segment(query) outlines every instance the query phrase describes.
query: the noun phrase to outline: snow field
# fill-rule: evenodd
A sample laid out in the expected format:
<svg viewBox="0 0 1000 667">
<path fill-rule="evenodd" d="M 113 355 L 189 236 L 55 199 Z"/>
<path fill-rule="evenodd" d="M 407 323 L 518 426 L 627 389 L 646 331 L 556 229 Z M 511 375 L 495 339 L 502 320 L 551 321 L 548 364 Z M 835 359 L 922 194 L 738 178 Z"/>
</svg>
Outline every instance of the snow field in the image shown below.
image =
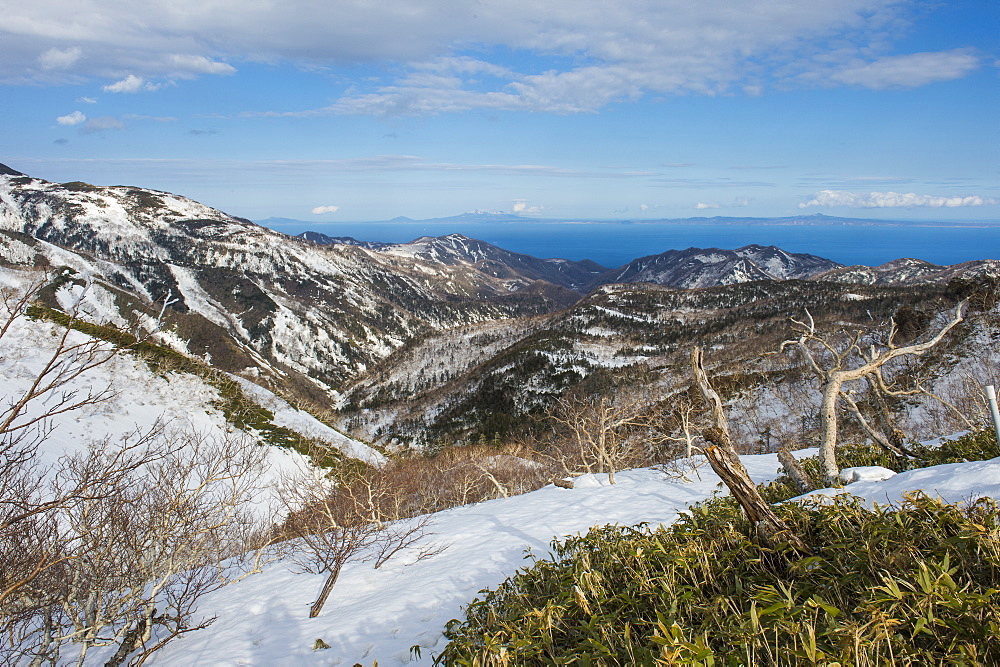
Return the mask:
<svg viewBox="0 0 1000 667">
<path fill-rule="evenodd" d="M 57 401 L 62 390 L 76 391 L 81 398 L 89 391 L 102 394 L 101 400 L 73 411 L 54 416 L 49 421 L 50 432 L 39 448 L 40 463 L 53 466 L 62 456 L 84 452 L 92 444 L 106 441 L 113 445 L 138 432 L 147 432 L 156 425 L 164 426 L 168 435 L 186 432 L 221 438 L 236 431 L 212 404 L 220 398 L 217 390 L 196 376 L 184 373 L 153 374 L 142 360 L 130 353 L 114 354 L 106 363 L 91 368 L 58 392 L 51 392 L 32 402 L 21 421 L 41 415 Z M 63 331 L 59 325 L 22 318 L 15 321 L 0 343 L 0 394 L 7 397 L 20 396 L 33 382 L 53 353 Z M 334 430 L 257 385 L 240 379 L 241 386 L 256 400 L 275 414 L 274 422 L 344 450 L 348 455 L 372 462 L 379 462 L 382 456 L 365 445 Z M 284 473 L 294 473 L 309 464 L 299 453 L 275 447 L 267 447 L 265 483 L 276 480 Z M 86 343 L 90 338 L 79 332 L 71 331 L 68 340 L 69 344 Z M 0 273 L 8 285 L 16 280 L 14 275 Z M 86 301 L 97 308 L 104 302 L 99 298 Z M 67 290 L 63 298 L 68 298 L 74 290 Z"/>
<path fill-rule="evenodd" d="M 546 557 L 552 539 L 585 532 L 594 525 L 670 524 L 689 506 L 725 490 L 707 464 L 687 472 L 688 481 L 652 468 L 618 472 L 615 485 L 608 484 L 606 475 L 583 475 L 571 490 L 549 486 L 524 495 L 451 509 L 434 515 L 425 544 L 447 547 L 440 553 L 419 561 L 412 549 L 374 571 L 369 563 L 349 563 L 344 569 L 322 614 L 309 620 L 308 609 L 324 581 L 323 575 L 295 574 L 287 560 L 273 563 L 266 571 L 207 597 L 200 610 L 219 619 L 209 628 L 176 640 L 155 656 L 152 665 L 212 664 L 220 666 L 251 665 L 289 667 L 304 665 L 404 665 L 429 665 L 446 644 L 441 631 L 484 588 L 493 587 L 529 563 L 525 551 Z M 922 489 L 951 501 L 965 501 L 983 494 L 1000 499 L 1000 459 L 910 471 L 879 480 L 887 471 L 856 468 L 858 480 L 846 490 L 876 503 L 898 503 L 906 493 Z M 774 454 L 740 457 L 757 483 L 776 478 L 780 467 Z M 319 637 L 331 647 L 323 650 L 311 649 Z M 800 457 L 815 455 L 815 448 L 795 452 Z M 419 657 L 409 649 L 420 646 Z"/>
</svg>

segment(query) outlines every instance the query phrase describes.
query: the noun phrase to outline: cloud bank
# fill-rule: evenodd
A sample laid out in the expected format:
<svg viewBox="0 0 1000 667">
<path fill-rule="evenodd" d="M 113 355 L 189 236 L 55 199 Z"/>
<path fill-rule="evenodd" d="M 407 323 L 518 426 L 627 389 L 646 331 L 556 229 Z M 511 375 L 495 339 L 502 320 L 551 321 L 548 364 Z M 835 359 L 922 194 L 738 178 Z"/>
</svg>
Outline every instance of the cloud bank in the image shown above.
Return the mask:
<svg viewBox="0 0 1000 667">
<path fill-rule="evenodd" d="M 981 57 L 967 49 L 894 55 L 890 46 L 905 30 L 912 4 L 910 0 L 746 0 L 740 3 L 698 3 L 687 0 L 577 0 L 563 3 L 520 0 L 415 2 L 411 0 L 339 0 L 334 4 L 300 0 L 245 2 L 234 0 L 177 0 L 140 3 L 123 0 L 0 0 L 5 19 L 0 25 L 0 82 L 64 82 L 68 76 L 103 78 L 110 93 L 149 90 L 169 80 L 236 73 L 238 63 L 292 64 L 301 68 L 329 68 L 345 65 L 395 63 L 390 78 L 359 79 L 328 108 L 309 110 L 315 113 L 400 115 L 496 109 L 573 113 L 594 112 L 609 104 L 651 95 L 718 94 L 758 95 L 777 85 L 856 85 L 871 88 L 911 87 L 962 77 L 980 66 Z"/>
<path fill-rule="evenodd" d="M 977 196 L 936 196 L 911 193 L 882 192 L 856 193 L 845 191 L 825 190 L 814 194 L 811 200 L 798 204 L 799 208 L 807 208 L 815 206 L 830 207 L 875 208 L 942 208 L 975 207 L 998 204 L 999 200 Z"/>
<path fill-rule="evenodd" d="M 964 77 L 980 66 L 979 58 L 966 48 L 946 52 L 913 54 L 883 58 L 870 63 L 859 64 L 836 73 L 832 78 L 836 81 L 876 89 L 915 87 Z"/>
<path fill-rule="evenodd" d="M 529 205 L 527 200 L 514 200 L 514 203 L 512 207 L 512 212 L 518 214 L 535 215 L 541 213 L 544 209 L 544 207 L 535 205 Z"/>
</svg>

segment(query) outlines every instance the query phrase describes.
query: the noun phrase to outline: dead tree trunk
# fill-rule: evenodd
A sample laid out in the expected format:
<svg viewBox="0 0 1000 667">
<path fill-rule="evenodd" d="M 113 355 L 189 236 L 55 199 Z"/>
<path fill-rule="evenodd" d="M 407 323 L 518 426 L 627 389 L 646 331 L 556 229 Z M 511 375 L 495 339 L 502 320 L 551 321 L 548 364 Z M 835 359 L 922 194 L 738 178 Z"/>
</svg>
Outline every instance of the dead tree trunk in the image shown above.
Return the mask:
<svg viewBox="0 0 1000 667">
<path fill-rule="evenodd" d="M 719 395 L 712 387 L 704 370 L 702 350 L 696 346 L 692 352 L 692 369 L 703 398 L 710 408 L 715 425 L 704 430 L 703 437 L 711 444 L 703 450 L 715 473 L 719 475 L 756 529 L 758 536 L 767 543 L 774 544 L 784 543 L 803 553 L 810 553 L 809 547 L 788 528 L 760 495 L 734 448 L 728 429 L 728 423 Z"/>
<path fill-rule="evenodd" d="M 802 493 L 807 493 L 815 488 L 801 465 L 798 461 L 786 447 L 780 447 L 777 453 L 778 458 L 787 474 L 792 480 L 798 490 Z"/>
</svg>

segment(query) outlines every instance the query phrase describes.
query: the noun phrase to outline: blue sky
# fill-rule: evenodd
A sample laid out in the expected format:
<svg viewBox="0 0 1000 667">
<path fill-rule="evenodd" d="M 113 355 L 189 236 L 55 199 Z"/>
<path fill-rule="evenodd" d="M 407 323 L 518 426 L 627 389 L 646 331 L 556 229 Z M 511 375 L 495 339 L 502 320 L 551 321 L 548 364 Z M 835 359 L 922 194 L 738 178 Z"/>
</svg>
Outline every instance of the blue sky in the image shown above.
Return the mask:
<svg viewBox="0 0 1000 667">
<path fill-rule="evenodd" d="M 552 2 L 532 0 L 239 0 L 0 0 L 0 162 L 46 180 L 137 185 L 176 192 L 240 216 L 259 220 L 272 216 L 329 222 L 448 216 L 471 210 L 516 212 L 529 217 L 598 219 L 823 214 L 873 218 L 1000 221 L 1000 3 L 890 0 L 583 0 Z"/>
</svg>

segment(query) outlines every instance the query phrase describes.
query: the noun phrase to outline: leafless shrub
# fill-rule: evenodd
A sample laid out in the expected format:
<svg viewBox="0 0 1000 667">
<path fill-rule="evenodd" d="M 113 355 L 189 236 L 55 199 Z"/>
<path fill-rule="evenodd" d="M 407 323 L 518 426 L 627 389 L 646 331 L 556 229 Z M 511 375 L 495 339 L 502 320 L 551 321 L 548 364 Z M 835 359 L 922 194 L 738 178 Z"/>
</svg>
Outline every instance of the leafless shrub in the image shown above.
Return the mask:
<svg viewBox="0 0 1000 667">
<path fill-rule="evenodd" d="M 197 601 L 206 593 L 254 570 L 262 553 L 257 547 L 263 532 L 246 504 L 258 488 L 264 450 L 255 443 L 233 439 L 214 441 L 199 433 L 168 433 L 160 423 L 116 441 L 107 440 L 49 466 L 42 463 L 38 452 L 51 436 L 55 417 L 80 410 L 99 408 L 115 392 L 114 386 L 86 388 L 85 373 L 111 361 L 122 349 L 73 331 L 87 287 L 77 295 L 62 325 L 52 325 L 52 344 L 24 390 L 7 398 L 0 410 L 0 621 L 0 658 L 5 662 L 57 663 L 71 645 L 78 650 L 77 664 L 83 664 L 93 646 L 116 649 L 107 664 L 140 663 L 174 637 L 212 622 L 197 618 Z M 0 344 L 9 350 L 9 338 L 49 278 L 41 277 L 24 288 L 0 292 Z"/>
<path fill-rule="evenodd" d="M 474 445 L 450 447 L 432 456 L 417 455 L 391 460 L 380 469 L 380 477 L 392 488 L 399 515 L 404 517 L 430 513 L 457 506 L 521 494 L 540 488 L 551 480 L 553 469 L 548 462 L 541 460 L 537 451 L 526 443 L 511 443 L 503 445 Z"/>
<path fill-rule="evenodd" d="M 116 652 L 108 664 L 120 664 L 130 658 L 136 665 L 176 636 L 206 626 L 214 619 L 197 617 L 197 603 L 204 595 L 258 569 L 263 556 L 260 519 L 248 503 L 259 490 L 265 450 L 252 441 L 233 438 L 217 441 L 196 433 L 171 434 L 170 442 L 159 432 L 154 439 L 144 434 L 145 447 L 132 447 L 124 459 L 111 443 L 102 443 L 63 461 L 57 473 L 56 493 L 60 485 L 88 491 L 62 503 L 52 515 L 49 531 L 35 534 L 48 538 L 34 550 L 50 562 L 42 577 L 36 577 L 31 586 L 21 588 L 14 602 L 3 610 L 5 623 L 17 635 L 19 647 L 31 646 L 34 654 L 54 659 L 72 647 L 78 651 L 77 662 L 83 665 L 91 648 L 116 647 Z M 106 474 L 111 467 L 121 467 L 123 459 L 130 462 L 120 474 Z"/>
<path fill-rule="evenodd" d="M 664 445 L 677 439 L 666 431 L 662 410 L 647 408 L 629 397 L 613 397 L 603 396 L 566 397 L 559 399 L 547 415 L 553 425 L 549 442 L 544 445 L 543 454 L 567 475 L 586 473 L 607 473 L 611 484 L 615 484 L 615 473 L 626 468 L 656 464 L 667 458 Z"/>
<path fill-rule="evenodd" d="M 105 468 L 73 483 L 55 480 L 54 472 L 39 462 L 39 447 L 51 435 L 53 419 L 59 415 L 99 405 L 113 395 L 112 387 L 80 389 L 73 384 L 89 371 L 110 361 L 118 351 L 108 343 L 76 334 L 68 327 L 52 327 L 52 341 L 36 372 L 28 380 L 26 389 L 6 396 L 0 410 L 0 550 L 11 557 L 0 575 L 0 615 L 9 615 L 6 606 L 49 569 L 67 560 L 57 547 L 59 530 L 55 525 L 55 514 L 70 504 L 93 494 L 98 477 L 114 482 L 145 459 L 135 453 L 142 448 L 141 443 L 126 444 L 104 462 Z M 11 349 L 10 334 L 18 321 L 25 318 L 29 307 L 50 279 L 42 273 L 23 287 L 0 289 L 0 344 L 7 355 Z M 74 323 L 84 291 L 69 314 L 69 324 Z"/>
<path fill-rule="evenodd" d="M 279 496 L 287 517 L 279 530 L 279 537 L 290 541 L 286 543 L 292 558 L 302 571 L 326 575 L 322 589 L 310 609 L 310 617 L 318 616 L 326 602 L 344 566 L 350 562 L 373 562 L 376 569 L 402 551 L 413 548 L 414 557 L 418 560 L 439 552 L 440 548 L 433 545 L 417 545 L 428 536 L 429 516 L 411 518 L 405 496 L 379 469 L 370 468 L 363 470 L 344 470 L 326 475 L 315 469 L 282 479 Z"/>
<path fill-rule="evenodd" d="M 655 466 L 655 469 L 664 475 L 667 479 L 684 483 L 688 483 L 696 479 L 701 481 L 701 477 L 700 470 L 708 463 L 707 459 L 692 456 L 690 457 L 679 457 Z"/>
</svg>

